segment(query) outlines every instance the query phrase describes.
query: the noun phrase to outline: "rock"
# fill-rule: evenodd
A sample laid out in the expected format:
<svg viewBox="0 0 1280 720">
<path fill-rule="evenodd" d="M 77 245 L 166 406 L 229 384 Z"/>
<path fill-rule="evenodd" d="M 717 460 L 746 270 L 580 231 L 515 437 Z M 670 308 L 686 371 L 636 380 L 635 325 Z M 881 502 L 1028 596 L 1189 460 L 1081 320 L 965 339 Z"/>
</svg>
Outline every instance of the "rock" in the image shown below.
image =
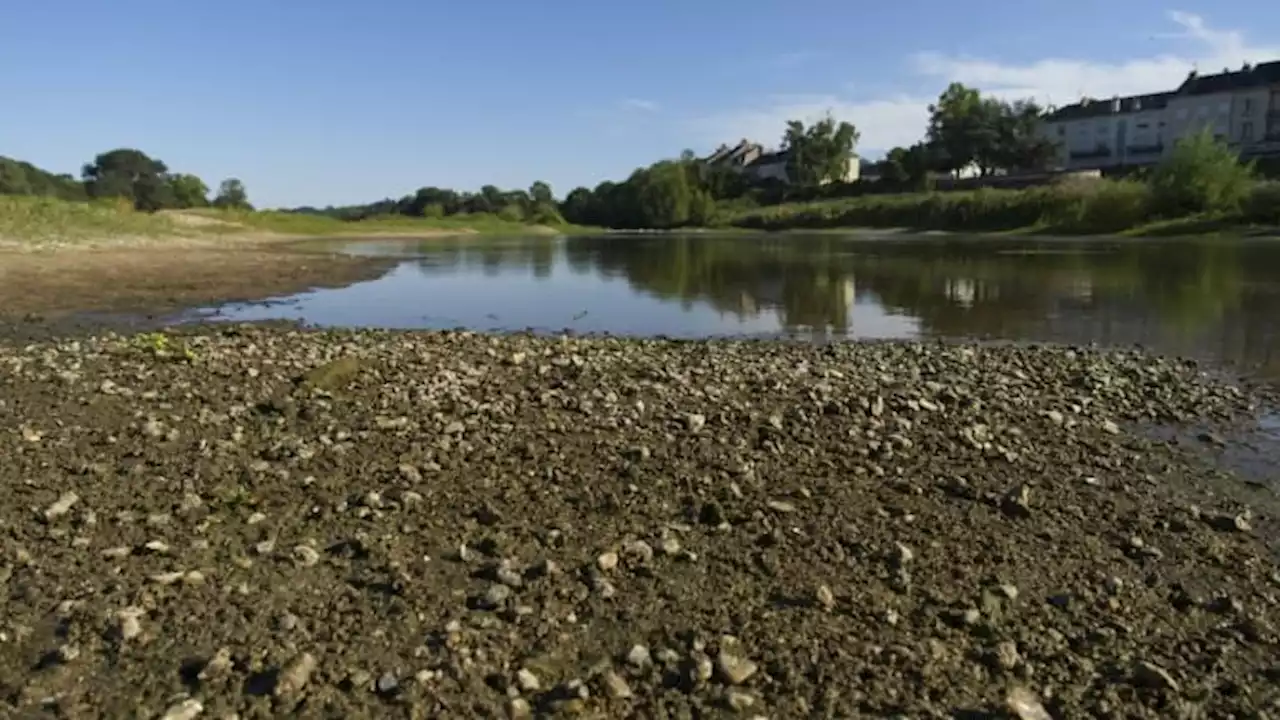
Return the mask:
<svg viewBox="0 0 1280 720">
<path fill-rule="evenodd" d="M 421 472 L 417 467 L 409 464 L 402 464 L 397 468 L 400 474 L 403 479 L 413 484 L 419 484 L 423 480 Z"/>
<path fill-rule="evenodd" d="M 1116 435 L 1120 433 L 1120 427 L 1115 422 L 1108 420 L 1104 420 L 1101 424 L 1101 428 L 1106 434 Z"/>
<path fill-rule="evenodd" d="M 507 714 L 510 720 L 526 720 L 533 717 L 532 707 L 528 701 L 523 698 L 516 697 L 509 700 L 507 704 Z"/>
<path fill-rule="evenodd" d="M 1016 643 L 1012 641 L 1005 641 L 998 644 L 996 650 L 996 660 L 999 667 L 1005 670 L 1011 670 L 1017 667 L 1021 660 Z"/>
<path fill-rule="evenodd" d="M 129 640 L 138 637 L 142 632 L 141 618 L 147 613 L 141 607 L 131 606 L 117 612 L 116 616 L 118 625 L 118 632 L 120 637 L 124 640 Z"/>
<path fill-rule="evenodd" d="M 740 656 L 722 647 L 716 658 L 716 669 L 723 680 L 732 685 L 740 685 L 752 677 L 759 670 L 758 666 L 754 661 Z"/>
<path fill-rule="evenodd" d="M 383 673 L 378 679 L 375 685 L 377 693 L 384 695 L 390 695 L 395 693 L 400 687 L 400 682 L 396 674 L 389 671 Z"/>
<path fill-rule="evenodd" d="M 522 668 L 516 672 L 516 685 L 522 692 L 531 693 L 540 691 L 542 686 L 539 678 L 531 671 L 526 668 Z"/>
<path fill-rule="evenodd" d="M 684 416 L 684 424 L 687 430 L 692 433 L 697 433 L 705 426 L 707 421 L 705 416 L 700 414 L 688 414 Z"/>
<path fill-rule="evenodd" d="M 305 389 L 317 389 L 325 391 L 334 391 L 347 385 L 359 374 L 362 368 L 362 362 L 356 357 L 345 357 L 314 368 L 308 371 L 295 380 L 296 384 Z"/>
<path fill-rule="evenodd" d="M 204 706 L 199 700 L 193 699 L 187 699 L 170 706 L 161 717 L 161 720 L 192 720 L 198 716 L 203 712 Z"/>
<path fill-rule="evenodd" d="M 198 679 L 205 681 L 215 679 L 225 675 L 232 669 L 232 660 L 230 648 L 223 647 L 218 649 L 215 653 L 206 663 L 198 674 Z"/>
<path fill-rule="evenodd" d="M 602 571 L 606 572 L 611 571 L 617 567 L 619 563 L 619 557 L 617 553 L 610 551 L 599 555 L 596 560 L 597 567 Z"/>
<path fill-rule="evenodd" d="M 831 610 L 835 607 L 836 601 L 834 594 L 828 586 L 824 585 L 820 585 L 815 592 L 815 599 L 819 606 L 827 610 Z"/>
<path fill-rule="evenodd" d="M 1012 689 L 1006 697 L 1006 706 L 1011 714 L 1019 720 L 1054 720 L 1035 693 L 1024 687 L 1019 686 Z"/>
<path fill-rule="evenodd" d="M 476 599 L 476 605 L 479 609 L 486 610 L 494 610 L 502 608 L 510 597 L 512 593 L 511 588 L 506 585 L 500 583 L 496 583 L 489 586 L 485 593 L 480 596 Z"/>
<path fill-rule="evenodd" d="M 316 565 L 320 559 L 320 555 L 318 551 L 311 547 L 306 545 L 298 545 L 293 548 L 292 555 L 294 563 L 301 567 L 310 567 Z"/>
<path fill-rule="evenodd" d="M 301 692 L 308 683 L 317 665 L 317 660 L 313 655 L 304 652 L 295 657 L 280 673 L 273 693 L 278 697 L 288 697 Z"/>
<path fill-rule="evenodd" d="M 639 565 L 644 565 L 649 563 L 654 559 L 655 552 L 650 544 L 642 540 L 635 540 L 625 544 L 623 548 L 624 553 L 628 560 Z"/>
<path fill-rule="evenodd" d="M 896 568 L 906 568 L 914 559 L 914 553 L 911 548 L 901 543 L 895 543 L 893 553 L 891 557 L 891 564 Z"/>
<path fill-rule="evenodd" d="M 1142 661 L 1135 666 L 1133 674 L 1133 683 L 1138 686 L 1164 691 L 1179 692 L 1180 688 L 1179 684 L 1165 668 L 1153 663 Z"/>
<path fill-rule="evenodd" d="M 792 503 L 776 500 L 769 500 L 765 505 L 776 512 L 783 513 L 792 513 L 796 512 L 796 508 Z"/>
<path fill-rule="evenodd" d="M 736 689 L 730 689 L 725 695 L 725 703 L 731 710 L 741 713 L 749 711 L 756 703 L 756 698 L 749 693 Z"/>
<path fill-rule="evenodd" d="M 646 668 L 652 664 L 652 658 L 649 650 L 645 645 L 639 644 L 635 644 L 627 654 L 626 660 L 629 665 L 637 669 L 641 669 Z"/>
<path fill-rule="evenodd" d="M 44 516 L 46 520 L 53 520 L 67 514 L 79 500 L 79 496 L 73 491 L 69 491 L 64 493 L 53 503 L 45 509 Z"/>
<path fill-rule="evenodd" d="M 604 672 L 601 677 L 601 681 L 605 692 L 609 697 L 616 699 L 627 699 L 633 696 L 632 690 L 624 678 L 613 670 L 609 669 Z"/>
</svg>

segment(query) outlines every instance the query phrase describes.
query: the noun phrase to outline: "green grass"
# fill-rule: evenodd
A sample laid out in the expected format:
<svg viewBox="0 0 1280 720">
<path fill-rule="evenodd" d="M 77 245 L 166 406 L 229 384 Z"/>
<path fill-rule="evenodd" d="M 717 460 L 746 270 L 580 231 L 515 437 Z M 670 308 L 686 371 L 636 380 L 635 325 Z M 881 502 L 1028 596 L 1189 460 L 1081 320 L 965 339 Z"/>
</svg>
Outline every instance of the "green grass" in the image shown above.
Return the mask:
<svg viewBox="0 0 1280 720">
<path fill-rule="evenodd" d="M 777 205 L 749 210 L 727 217 L 729 226 L 770 231 L 864 228 L 894 228 L 985 233 L 1016 232 L 1071 235 L 1110 234 L 1149 236 L 1273 231 L 1280 223 L 1280 183 L 1256 182 L 1241 208 L 1169 218 L 1156 215 L 1150 187 L 1140 182 L 1102 180 L 1016 190 L 983 189 L 972 191 L 871 195 L 846 199 Z"/>
<path fill-rule="evenodd" d="M 59 242 L 72 242 L 105 237 L 129 238 L 134 237 L 158 237 L 178 233 L 179 227 L 168 217 L 134 212 L 111 201 L 73 202 L 44 197 L 0 195 L 0 240 L 13 243 L 42 245 Z"/>
<path fill-rule="evenodd" d="M 303 236 L 321 236 L 433 232 L 450 231 L 495 234 L 546 234 L 586 232 L 585 228 L 570 226 L 545 227 L 504 220 L 492 215 L 455 216 L 438 219 L 385 216 L 354 222 L 345 222 L 329 217 L 269 211 L 258 212 L 200 209 L 152 214 L 134 211 L 129 205 L 111 201 L 73 202 L 44 197 L 0 195 L 0 245 L 37 247 L 94 242 L 123 242 L 144 238 L 220 236 L 244 235 L 261 232 Z M 203 218 L 214 222 L 200 222 L 194 218 Z"/>
</svg>

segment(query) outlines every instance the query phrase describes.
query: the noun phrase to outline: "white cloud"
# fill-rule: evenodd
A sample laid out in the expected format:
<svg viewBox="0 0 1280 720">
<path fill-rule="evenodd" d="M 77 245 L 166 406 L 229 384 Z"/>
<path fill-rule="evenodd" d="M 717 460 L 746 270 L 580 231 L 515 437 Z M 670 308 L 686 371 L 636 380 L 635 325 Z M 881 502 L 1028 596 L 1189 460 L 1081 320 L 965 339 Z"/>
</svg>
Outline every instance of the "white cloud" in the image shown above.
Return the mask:
<svg viewBox="0 0 1280 720">
<path fill-rule="evenodd" d="M 660 107 L 657 102 L 635 98 L 629 98 L 621 102 L 622 107 L 631 110 L 638 110 L 644 112 L 653 113 L 659 111 Z"/>
<path fill-rule="evenodd" d="M 1167 15 L 1178 31 L 1150 38 L 1178 41 L 1184 52 L 1171 51 L 1112 63 L 1073 58 L 1047 58 L 1026 64 L 1008 64 L 985 58 L 922 53 L 910 58 L 907 70 L 941 90 L 950 82 L 961 82 L 1002 98 L 1033 97 L 1043 103 L 1066 104 L 1078 100 L 1082 94 L 1097 98 L 1154 92 L 1175 88 L 1193 67 L 1207 73 L 1280 57 L 1280 46 L 1254 45 L 1238 30 L 1211 29 L 1200 16 L 1173 10 Z M 936 98 L 936 92 L 927 97 L 901 94 L 877 99 L 857 100 L 835 92 L 828 95 L 796 97 L 773 96 L 757 107 L 736 109 L 699 118 L 691 122 L 691 130 L 708 146 L 745 137 L 768 143 L 777 142 L 788 119 L 814 120 L 829 111 L 836 117 L 855 123 L 861 135 L 859 146 L 869 156 L 889 148 L 919 141 L 927 124 L 927 105 Z"/>
</svg>

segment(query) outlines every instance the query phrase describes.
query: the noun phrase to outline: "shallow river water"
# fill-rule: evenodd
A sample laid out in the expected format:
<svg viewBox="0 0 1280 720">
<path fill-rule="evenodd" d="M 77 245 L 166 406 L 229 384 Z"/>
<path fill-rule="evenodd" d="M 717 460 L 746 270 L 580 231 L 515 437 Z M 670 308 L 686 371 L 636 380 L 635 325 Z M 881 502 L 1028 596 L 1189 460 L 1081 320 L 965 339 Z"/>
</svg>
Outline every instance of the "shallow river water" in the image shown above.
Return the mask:
<svg viewBox="0 0 1280 720">
<path fill-rule="evenodd" d="M 1263 240 L 1084 240 L 918 236 L 877 237 L 799 234 L 758 236 L 661 235 L 548 238 L 543 237 L 317 241 L 324 250 L 401 258 L 383 277 L 342 288 L 318 290 L 265 302 L 206 309 L 200 316 L 239 320 L 290 319 L 320 326 L 558 331 L 683 337 L 788 335 L 809 338 L 895 338 L 952 337 L 1144 346 L 1165 353 L 1199 357 L 1254 376 L 1280 379 L 1280 242 Z"/>
</svg>

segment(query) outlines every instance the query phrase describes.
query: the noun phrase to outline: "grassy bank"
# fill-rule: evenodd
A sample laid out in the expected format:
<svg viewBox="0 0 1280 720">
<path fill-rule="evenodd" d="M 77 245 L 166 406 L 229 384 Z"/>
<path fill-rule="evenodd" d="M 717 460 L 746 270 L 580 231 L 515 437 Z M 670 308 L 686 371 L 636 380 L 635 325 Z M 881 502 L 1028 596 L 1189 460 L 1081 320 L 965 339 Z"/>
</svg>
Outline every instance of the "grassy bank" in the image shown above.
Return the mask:
<svg viewBox="0 0 1280 720">
<path fill-rule="evenodd" d="M 409 218 L 401 216 L 378 217 L 356 222 L 347 222 L 327 217 L 267 211 L 255 212 L 206 209 L 147 213 L 135 211 L 126 204 L 109 201 L 76 202 L 45 197 L 0 195 L 0 245 L 39 247 L 100 241 L 127 242 L 134 239 L 162 239 L 168 237 L 206 237 L 268 234 L 291 235 L 344 235 L 437 233 L 445 231 L 488 233 L 537 234 L 572 232 L 577 228 L 553 228 L 506 221 L 491 215 L 456 216 L 442 219 Z"/>
<path fill-rule="evenodd" d="M 778 205 L 746 211 L 725 218 L 729 226 L 765 230 L 818 229 L 861 227 L 888 227 L 930 230 L 989 232 L 1022 230 L 1068 234 L 1145 233 L 1163 234 L 1183 228 L 1191 232 L 1235 230 L 1257 226 L 1280 227 L 1280 182 L 1259 182 L 1252 185 L 1242 203 L 1230 208 L 1180 214 L 1162 211 L 1151 185 L 1142 182 L 1103 180 L 1017 190 L 984 189 L 975 191 L 874 195 L 839 200 Z"/>
</svg>

